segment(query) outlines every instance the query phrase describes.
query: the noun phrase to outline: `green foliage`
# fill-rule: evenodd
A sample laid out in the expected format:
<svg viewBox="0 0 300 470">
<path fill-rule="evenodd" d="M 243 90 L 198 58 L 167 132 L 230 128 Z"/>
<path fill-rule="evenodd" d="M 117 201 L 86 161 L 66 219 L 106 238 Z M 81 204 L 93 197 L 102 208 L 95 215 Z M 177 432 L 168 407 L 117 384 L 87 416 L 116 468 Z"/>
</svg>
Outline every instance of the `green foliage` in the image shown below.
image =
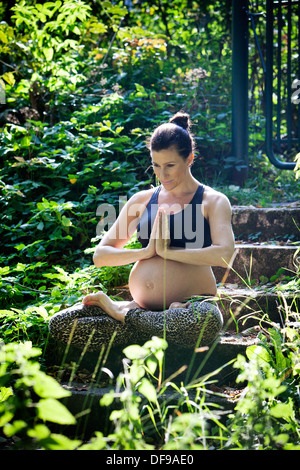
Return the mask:
<svg viewBox="0 0 300 470">
<path fill-rule="evenodd" d="M 11 268 L 7 266 L 0 268 L 0 297 L 1 301 L 0 320 L 0 340 L 9 343 L 13 341 L 25 341 L 30 340 L 34 345 L 45 349 L 48 341 L 48 318 L 56 312 L 81 301 L 82 297 L 88 293 L 100 289 L 106 291 L 113 287 L 123 285 L 127 282 L 131 265 L 119 268 L 96 268 L 92 265 L 75 269 L 70 272 L 60 266 L 48 267 L 47 263 L 38 262 L 30 264 L 19 263 Z"/>
<path fill-rule="evenodd" d="M 206 403 L 204 395 L 200 396 L 200 391 L 205 392 L 206 377 L 189 387 L 178 386 L 169 379 L 161 382 L 163 368 L 164 354 L 168 344 L 161 338 L 154 337 L 142 346 L 138 345 L 130 345 L 123 351 L 130 363 L 125 362 L 124 372 L 119 375 L 116 384 L 115 390 L 110 390 L 100 401 L 101 406 L 111 407 L 114 403 L 114 408 L 110 415 L 110 419 L 113 424 L 113 430 L 107 437 L 98 432 L 89 442 L 80 447 L 85 450 L 99 450 L 105 448 L 112 450 L 147 450 L 156 449 L 158 444 L 161 450 L 198 450 L 209 449 L 210 442 L 216 438 L 209 435 L 210 422 L 217 424 L 222 432 L 227 428 L 218 420 L 218 412 L 213 405 Z M 186 406 L 190 412 L 183 412 Z M 192 393 L 198 388 L 198 392 Z M 195 396 L 191 399 L 190 394 Z"/>
<path fill-rule="evenodd" d="M 167 343 L 162 339 L 154 337 L 142 346 L 132 345 L 124 350 L 125 355 L 131 362 L 130 366 L 125 364 L 124 372 L 117 379 L 115 392 L 113 389 L 102 397 L 99 405 L 103 407 L 114 405 L 110 415 L 112 429 L 107 436 L 98 431 L 88 442 L 83 444 L 79 439 L 72 440 L 61 434 L 54 433 L 49 430 L 47 423 L 55 423 L 59 425 L 75 425 L 76 419 L 60 401 L 69 396 L 70 392 L 65 389 L 53 378 L 41 371 L 36 359 L 41 353 L 40 349 L 33 348 L 29 342 L 2 346 L 0 353 L 1 364 L 0 373 L 0 427 L 6 437 L 18 437 L 16 449 L 78 450 L 150 450 L 156 448 L 154 444 L 148 443 L 149 439 L 153 439 L 151 427 L 155 429 L 161 441 L 165 435 L 164 450 L 183 449 L 206 449 L 207 424 L 210 419 L 219 424 L 222 429 L 227 429 L 218 421 L 216 413 L 199 396 L 193 401 L 189 399 L 188 389 L 181 387 L 180 389 L 171 382 L 166 382 L 155 387 L 152 380 L 157 369 L 160 377 Z M 173 387 L 174 396 L 178 396 L 178 405 L 169 405 L 162 399 L 167 387 Z M 185 402 L 191 414 L 179 412 Z M 197 385 L 203 389 L 205 381 Z M 179 416 L 172 419 L 175 410 Z"/>
<path fill-rule="evenodd" d="M 156 5 L 140 5 L 139 16 L 123 7 L 105 1 L 92 10 L 89 3 L 59 0 L 42 4 L 26 2 L 22 0 L 10 11 L 11 24 L 2 22 L 0 26 L 0 45 L 5 61 L 11 66 L 5 72 L 7 102 L 0 117 L 3 126 L 0 133 L 0 209 L 4 217 L 0 230 L 4 263 L 48 261 L 52 264 L 59 262 L 67 266 L 84 266 L 87 261 L 84 251 L 95 236 L 97 220 L 96 211 L 99 204 L 109 202 L 117 207 L 119 195 L 129 196 L 155 182 L 147 170 L 150 162 L 145 140 L 154 127 L 182 108 L 191 113 L 197 145 L 197 158 L 193 169 L 196 177 L 222 185 L 231 169 L 230 144 L 231 115 L 230 108 L 230 84 L 231 55 L 228 5 L 218 2 L 214 7 L 201 1 L 201 9 L 187 8 L 186 2 L 160 2 L 160 8 Z M 256 161 L 252 162 L 254 173 L 259 172 L 259 186 L 263 188 L 265 204 L 275 196 L 279 199 L 295 192 L 296 188 L 271 170 L 264 156 L 256 151 Z M 229 193 L 233 201 L 257 198 L 262 203 L 257 176 L 246 189 Z M 254 150 L 262 141 L 263 118 L 255 112 L 255 131 L 250 139 Z M 265 184 L 269 179 L 273 191 Z"/>
<path fill-rule="evenodd" d="M 0 266 L 0 340 L 6 344 L 0 349 L 0 423 L 5 436 L 18 436 L 25 448 L 66 449 L 152 449 L 147 438 L 158 440 L 163 449 L 245 448 L 249 449 L 294 448 L 299 444 L 299 335 L 295 329 L 272 330 L 268 341 L 262 337 L 260 345 L 247 351 L 247 359 L 239 358 L 236 365 L 241 371 L 239 381 L 248 381 L 248 387 L 233 416 L 224 425 L 217 410 L 207 403 L 204 378 L 189 388 L 162 381 L 165 343 L 153 339 L 142 347 L 134 346 L 124 351 L 130 363 L 119 378 L 117 389 L 103 398 L 102 406 L 116 403 L 122 407 L 111 414 L 114 429 L 108 437 L 99 432 L 85 445 L 48 430 L 47 422 L 73 422 L 73 418 L 58 400 L 67 392 L 43 373 L 34 359 L 43 360 L 35 348 L 46 349 L 48 338 L 48 319 L 54 313 L 77 302 L 88 292 L 126 284 L 131 266 L 97 269 L 90 264 L 94 246 L 101 237 L 96 231 L 98 222 L 97 207 L 103 203 L 113 204 L 118 215 L 120 196 L 128 197 L 155 182 L 149 167 L 150 162 L 145 140 L 155 127 L 182 108 L 191 114 L 197 150 L 193 172 L 196 177 L 224 192 L 234 204 L 258 204 L 266 207 L 271 202 L 292 200 L 298 194 L 299 154 L 296 158 L 296 174 L 280 173 L 270 165 L 263 151 L 265 117 L 260 105 L 263 91 L 259 83 L 261 72 L 254 43 L 250 44 L 252 94 L 249 119 L 250 175 L 244 188 L 227 185 L 233 164 L 230 153 L 231 105 L 231 65 L 230 2 L 185 1 L 133 2 L 130 9 L 119 2 L 50 1 L 41 3 L 21 0 L 10 10 L 6 4 L 0 2 L 0 86 L 5 89 L 6 103 L 0 105 L 0 209 L 2 216 Z M 299 274 L 280 289 L 299 290 Z M 162 399 L 171 388 L 178 405 L 170 405 Z M 138 246 L 134 238 L 126 248 Z"/>
<path fill-rule="evenodd" d="M 238 355 L 235 366 L 240 371 L 236 383 L 247 384 L 232 414 L 225 413 L 216 403 L 211 402 L 206 390 L 211 378 L 207 376 L 196 379 L 193 383 L 184 386 L 173 383 L 171 377 L 161 381 L 165 351 L 168 345 L 163 339 L 154 337 L 142 346 L 132 345 L 125 348 L 124 372 L 120 373 L 113 388 L 101 398 L 99 406 L 110 408 L 111 427 L 107 435 L 97 431 L 85 444 L 77 439 L 72 440 L 60 434 L 52 433 L 46 424 L 74 425 L 76 421 L 60 400 L 70 394 L 55 379 L 42 372 L 36 359 L 41 353 L 41 349 L 33 348 L 29 342 L 4 345 L 0 351 L 0 425 L 6 438 L 17 436 L 18 448 L 27 449 L 134 450 L 150 450 L 158 447 L 162 450 L 255 450 L 298 449 L 300 437 L 299 392 L 299 350 L 300 338 L 298 330 L 289 325 L 282 329 L 270 328 L 267 335 L 261 335 L 261 342 L 247 349 L 247 358 Z"/>
<path fill-rule="evenodd" d="M 78 66 L 76 57 L 80 49 L 81 36 L 84 31 L 83 26 L 85 21 L 90 14 L 91 7 L 84 2 L 71 0 L 63 2 L 59 0 L 42 4 L 29 4 L 24 0 L 17 3 L 12 9 L 13 13 L 11 17 L 15 27 L 8 47 L 8 37 L 4 26 L 1 38 L 5 45 L 2 49 L 2 53 L 13 53 L 16 61 L 21 51 L 23 56 L 23 63 L 30 69 L 30 74 L 25 72 L 26 78 L 21 79 L 18 84 L 19 94 L 30 93 L 35 94 L 34 99 L 39 99 L 39 90 L 43 89 L 49 93 L 50 101 L 43 106 L 52 106 L 51 94 L 66 86 L 66 91 L 74 90 L 80 80 L 81 76 L 78 72 Z M 42 119 L 43 111 L 40 107 L 38 110 Z"/>
<path fill-rule="evenodd" d="M 66 425 L 73 425 L 77 422 L 74 417 L 59 400 L 68 396 L 70 392 L 61 387 L 56 380 L 42 372 L 36 359 L 41 353 L 41 349 L 33 348 L 30 342 L 24 343 L 13 343 L 3 346 L 0 351 L 0 427 L 7 438 L 14 436 L 18 437 L 15 445 L 15 449 L 28 450 L 41 449 L 52 450 L 58 449 L 65 450 L 73 450 L 79 445 L 80 441 L 70 439 L 65 436 L 51 432 L 46 423 L 54 423 Z"/>
<path fill-rule="evenodd" d="M 226 447 L 247 450 L 259 450 L 278 449 L 282 448 L 288 450 L 299 448 L 300 433 L 299 394 L 299 348 L 300 340 L 299 331 L 287 325 L 282 331 L 274 327 L 268 330 L 269 339 L 262 334 L 260 344 L 252 346 L 247 349 L 248 362 L 243 356 L 238 356 L 235 367 L 241 370 L 236 382 L 248 382 L 244 393 L 235 409 L 236 413 L 231 418 L 230 426 L 232 434 L 227 443 Z"/>
<path fill-rule="evenodd" d="M 114 423 L 114 433 L 109 436 L 111 449 L 140 450 L 153 449 L 153 445 L 147 445 L 143 438 L 143 416 L 148 409 L 151 417 L 153 417 L 153 406 L 159 407 L 158 397 L 154 384 L 145 376 L 148 371 L 152 377 L 158 365 L 161 366 L 165 350 L 167 346 L 166 342 L 159 338 L 154 338 L 142 346 L 134 345 L 128 346 L 124 351 L 125 356 L 132 361 L 131 367 L 125 366 L 124 374 L 120 374 L 117 381 L 116 390 L 120 389 L 124 386 L 124 390 L 119 394 L 119 398 L 122 408 L 113 410 L 110 416 L 110 420 Z M 105 406 L 109 405 L 114 400 L 114 393 L 110 393 L 102 398 L 100 403 Z M 146 398 L 146 406 L 142 400 L 141 395 Z"/>
<path fill-rule="evenodd" d="M 10 66 L 5 73 L 7 102 L 1 115 L 0 150 L 0 210 L 4 217 L 0 230 L 4 263 L 48 261 L 52 264 L 62 261 L 65 266 L 85 265 L 88 260 L 84 253 L 95 236 L 97 222 L 96 211 L 99 204 L 109 202 L 117 207 L 119 195 L 129 196 L 155 182 L 147 170 L 150 162 L 145 140 L 154 127 L 182 108 L 190 112 L 194 123 L 193 129 L 197 143 L 197 158 L 193 170 L 196 177 L 222 185 L 231 167 L 229 146 L 231 122 L 230 103 L 230 80 L 231 56 L 229 20 L 230 10 L 219 2 L 213 7 L 204 2 L 200 10 L 188 8 L 186 2 L 161 2 L 160 6 L 140 5 L 139 16 L 123 7 L 104 2 L 94 10 L 86 3 L 71 0 L 32 4 L 23 0 L 18 2 L 10 13 L 11 24 L 2 22 L 0 26 L 0 46 L 5 60 Z M 262 153 L 257 152 L 253 170 L 260 174 L 243 190 L 229 192 L 232 202 L 256 198 L 261 204 L 294 194 L 296 188 L 283 177 L 274 173 Z M 254 114 L 256 131 L 251 140 L 253 148 L 261 143 L 262 119 Z M 270 181 L 272 192 L 265 179 Z"/>
</svg>

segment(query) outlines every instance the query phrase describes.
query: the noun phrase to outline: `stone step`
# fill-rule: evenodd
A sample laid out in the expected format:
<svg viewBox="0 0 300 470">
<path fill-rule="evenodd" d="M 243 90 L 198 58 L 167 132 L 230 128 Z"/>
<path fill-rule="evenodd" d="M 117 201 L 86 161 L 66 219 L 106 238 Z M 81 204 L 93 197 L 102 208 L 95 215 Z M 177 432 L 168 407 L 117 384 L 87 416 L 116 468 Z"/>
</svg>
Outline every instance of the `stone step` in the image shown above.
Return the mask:
<svg viewBox="0 0 300 470">
<path fill-rule="evenodd" d="M 224 329 L 219 338 L 209 347 L 201 348 L 197 351 L 169 344 L 165 353 L 163 375 L 163 380 L 169 380 L 179 386 L 198 382 L 202 380 L 206 383 L 210 382 L 214 387 L 223 389 L 235 387 L 238 370 L 232 366 L 239 353 L 246 356 L 246 348 L 258 342 L 256 329 L 259 325 L 267 328 L 271 326 L 265 314 L 271 312 L 270 321 L 281 324 L 285 317 L 284 310 L 290 307 L 291 311 L 299 312 L 299 297 L 291 294 L 281 295 L 264 291 L 236 288 L 227 285 L 220 289 L 218 295 L 218 304 L 224 316 Z M 85 438 L 89 438 L 95 431 L 109 432 L 110 428 L 109 416 L 112 411 L 122 406 L 119 400 L 114 400 L 110 407 L 101 407 L 99 401 L 108 392 L 115 389 L 115 381 L 117 377 L 123 370 L 125 357 L 123 352 L 124 346 L 116 346 L 111 348 L 106 358 L 101 362 L 98 370 L 102 370 L 102 381 L 97 387 L 90 383 L 77 383 L 75 374 L 75 382 L 64 386 L 72 393 L 65 401 L 66 406 L 75 415 L 82 415 L 76 428 L 77 434 L 83 433 Z M 63 367 L 73 364 L 80 364 L 78 371 L 89 371 L 92 375 L 99 364 L 99 353 L 87 352 L 82 356 L 81 351 L 70 346 L 67 353 L 64 345 L 55 344 L 49 364 L 64 364 Z M 213 394 L 208 397 L 209 402 L 214 403 L 224 410 L 232 410 L 236 404 L 235 395 L 230 396 L 223 394 Z M 179 396 L 174 392 L 174 388 L 170 387 L 158 400 L 164 405 L 177 404 Z M 122 288 L 122 292 L 128 293 L 128 289 Z M 239 388 L 244 388 L 242 383 Z"/>
<path fill-rule="evenodd" d="M 216 277 L 217 283 L 237 283 L 245 286 L 250 284 L 253 280 L 260 282 L 263 275 L 263 283 L 270 279 L 274 276 L 278 275 L 280 269 L 285 276 L 294 276 L 297 266 L 299 266 L 300 256 L 299 250 L 297 250 L 297 246 L 288 245 L 284 246 L 273 244 L 236 244 L 236 247 L 231 269 L 228 268 L 214 267 L 213 271 Z"/>
<path fill-rule="evenodd" d="M 282 326 L 288 321 L 294 321 L 300 318 L 300 292 L 285 292 L 283 291 L 273 292 L 267 289 L 255 289 L 239 288 L 233 285 L 226 285 L 218 290 L 217 300 L 224 319 L 224 329 L 230 328 L 234 328 L 238 331 L 242 331 L 256 325 L 261 324 L 270 327 L 270 323 L 280 324 Z"/>
<path fill-rule="evenodd" d="M 270 321 L 276 323 L 283 324 L 290 313 L 298 313 L 300 317 L 300 292 L 285 292 L 284 290 L 275 292 L 266 286 L 250 287 L 242 287 L 237 284 L 230 284 L 226 283 L 218 288 L 218 292 L 215 297 L 207 296 L 207 301 L 216 301 L 222 313 L 224 320 L 224 325 L 228 326 L 229 321 L 233 329 L 234 320 L 238 322 L 237 330 L 241 331 L 251 326 L 256 325 L 268 314 Z M 119 288 L 113 288 L 107 293 L 114 297 L 126 300 L 132 300 L 128 286 L 124 286 Z"/>
<path fill-rule="evenodd" d="M 236 239 L 248 240 L 248 239 L 264 241 L 274 239 L 286 240 L 289 238 L 293 241 L 299 241 L 300 237 L 300 201 L 289 205 L 268 207 L 269 208 L 263 208 L 252 206 L 232 206 L 232 221 L 233 229 Z"/>
<path fill-rule="evenodd" d="M 256 280 L 255 284 L 264 284 L 274 276 L 278 277 L 278 283 L 282 277 L 293 277 L 297 271 L 300 261 L 300 253 L 297 246 L 283 246 L 272 244 L 236 244 L 236 247 L 231 268 L 213 267 L 213 271 L 215 275 L 217 283 L 221 288 L 223 284 L 237 284 L 241 287 L 250 287 Z M 132 300 L 127 286 L 109 289 L 109 295 L 121 296 L 125 300 Z"/>
<path fill-rule="evenodd" d="M 73 382 L 72 384 L 60 384 L 72 394 L 68 397 L 61 400 L 73 415 L 77 417 L 76 426 L 68 427 L 64 426 L 62 431 L 59 428 L 54 430 L 83 440 L 88 440 L 92 438 L 96 432 L 102 432 L 105 436 L 115 431 L 110 419 L 110 416 L 113 411 L 124 407 L 124 403 L 120 401 L 119 397 L 120 393 L 116 393 L 116 398 L 109 405 L 105 406 L 100 404 L 101 399 L 106 395 L 115 392 L 115 385 L 100 387 L 93 387 L 93 384 L 87 385 L 80 383 Z M 225 384 L 219 383 L 218 387 L 213 384 L 206 387 L 206 392 L 207 402 L 211 404 L 213 409 L 217 408 L 221 411 L 227 413 L 234 410 L 238 400 L 238 394 L 225 394 L 224 391 L 230 387 Z M 185 390 L 181 393 L 177 392 L 171 385 L 166 391 L 158 396 L 158 402 L 162 411 L 168 407 L 172 409 L 178 407 L 178 402 L 183 402 L 182 398 L 188 393 L 189 400 L 196 402 L 199 398 L 199 394 L 196 388 Z M 147 399 L 142 395 L 136 392 L 135 394 L 140 397 L 141 401 L 140 410 L 143 404 L 148 404 Z M 234 378 L 232 377 L 230 384 L 234 385 Z M 150 437 L 155 440 L 155 434 Z M 232 392 L 237 389 L 231 388 Z M 241 390 L 244 385 L 240 385 Z M 217 388 L 217 392 L 213 391 Z"/>
<path fill-rule="evenodd" d="M 284 246 L 269 244 L 242 244 L 236 243 L 236 255 L 231 270 L 220 268 L 213 269 L 219 284 L 217 299 L 224 318 L 224 329 L 219 339 L 208 348 L 202 348 L 197 352 L 171 345 L 167 348 L 165 356 L 164 378 L 172 377 L 171 380 L 179 384 L 187 384 L 200 377 L 214 373 L 212 377 L 218 385 L 227 384 L 234 384 L 238 371 L 231 366 L 238 354 L 245 355 L 247 347 L 257 343 L 257 334 L 252 332 L 252 327 L 265 324 L 269 327 L 269 321 L 276 323 L 283 323 L 287 315 L 295 312 L 299 313 L 299 296 L 288 294 L 283 295 L 265 290 L 248 288 L 249 280 L 263 281 L 277 275 L 278 271 L 283 268 L 286 275 L 291 275 L 295 270 L 295 257 L 296 247 L 288 245 Z M 82 431 L 86 437 L 96 431 L 108 432 L 109 428 L 109 416 L 112 410 L 122 406 L 117 399 L 108 407 L 101 407 L 99 403 L 101 398 L 115 387 L 114 382 L 118 374 L 123 371 L 123 362 L 124 356 L 122 347 L 112 347 L 105 362 L 101 364 L 103 372 L 109 379 L 110 385 L 95 386 L 91 383 L 85 384 L 72 383 L 63 385 L 72 393 L 65 401 L 68 408 L 74 415 L 82 414 L 79 424 L 79 433 Z M 275 207 L 266 209 L 252 207 L 234 206 L 233 211 L 233 227 L 236 238 L 243 240 L 258 240 L 283 239 L 289 236 L 292 241 L 299 240 L 299 231 L 294 221 L 299 224 L 299 207 Z M 79 370 L 84 368 L 93 372 L 100 356 L 95 353 L 86 353 L 82 358 L 81 351 L 70 347 L 66 356 L 63 345 L 55 345 L 55 350 L 47 356 L 49 364 L 60 364 L 63 358 L 65 364 L 80 363 Z M 233 409 L 236 401 L 224 396 L 211 395 L 208 401 L 215 402 L 226 410 Z M 171 405 L 173 401 L 177 405 L 178 395 L 169 389 L 159 398 Z M 110 294 L 130 299 L 128 287 L 111 290 Z M 180 370 L 176 377 L 171 376 Z"/>
<path fill-rule="evenodd" d="M 170 379 L 176 383 L 189 383 L 219 369 L 214 376 L 219 382 L 226 382 L 233 380 L 234 372 L 228 363 L 236 358 L 237 354 L 244 354 L 248 346 L 257 342 L 257 331 L 238 332 L 230 330 L 221 333 L 214 343 L 206 347 L 202 347 L 197 350 L 192 348 L 169 344 L 165 352 L 164 360 L 163 375 L 164 380 Z M 53 371 L 63 380 L 65 376 L 70 374 L 71 367 L 75 366 L 74 380 L 83 375 L 95 375 L 95 371 L 103 370 L 101 381 L 103 386 L 109 380 L 113 384 L 118 376 L 124 369 L 124 362 L 125 357 L 123 350 L 127 345 L 116 345 L 111 347 L 104 354 L 98 351 L 87 351 L 83 354 L 81 350 L 71 345 L 67 346 L 59 342 L 54 345 L 49 346 L 45 357 L 48 371 Z M 143 345 L 143 342 L 137 344 Z"/>
<path fill-rule="evenodd" d="M 247 337 L 228 334 L 224 335 L 210 347 L 197 352 L 171 345 L 167 349 L 165 353 L 162 381 L 176 383 L 178 387 L 201 382 L 209 395 L 208 402 L 216 404 L 224 410 L 233 410 L 236 400 L 223 394 L 215 394 L 209 391 L 212 380 L 219 386 L 234 385 L 238 371 L 231 366 L 239 353 L 245 355 L 247 347 L 257 343 L 256 336 Z M 117 397 L 108 407 L 101 406 L 100 401 L 103 396 L 116 388 L 116 376 L 123 371 L 123 363 L 124 355 L 120 346 L 111 349 L 106 361 L 102 366 L 102 377 L 110 380 L 100 380 L 97 385 L 88 382 L 82 383 L 74 381 L 70 383 L 66 382 L 61 382 L 64 388 L 71 392 L 71 396 L 62 400 L 72 414 L 82 416 L 77 422 L 76 435 L 84 434 L 84 438 L 89 438 L 96 430 L 106 433 L 110 432 L 110 424 L 109 417 L 112 410 L 121 408 L 123 405 Z M 176 406 L 181 395 L 170 385 L 159 397 L 158 401 L 163 406 Z M 98 361 L 98 354 L 94 353 L 94 358 L 91 353 L 86 358 L 91 371 Z M 191 400 L 197 394 L 196 389 L 190 389 L 188 393 Z M 73 354 L 72 359 L 76 360 Z M 142 400 L 147 401 L 141 396 Z M 157 385 L 156 381 L 152 382 Z"/>
<path fill-rule="evenodd" d="M 213 298 L 207 298 L 208 301 L 216 300 L 224 318 L 224 325 L 219 339 L 208 348 L 200 349 L 200 354 L 195 354 L 193 350 L 170 344 L 166 350 L 165 361 L 165 377 L 171 376 L 183 366 L 187 366 L 187 370 L 182 372 L 174 381 L 192 380 L 195 374 L 199 376 L 213 372 L 218 368 L 222 368 L 216 376 L 217 380 L 223 382 L 233 381 L 235 372 L 231 366 L 225 366 L 228 362 L 236 358 L 237 354 L 245 354 L 247 347 L 257 341 L 257 334 L 262 328 L 266 330 L 275 325 L 283 326 L 287 322 L 299 322 L 300 316 L 300 294 L 280 294 L 259 290 L 226 287 L 220 289 L 217 296 Z M 81 350 L 71 346 L 66 349 L 65 345 L 56 342 L 55 345 L 49 346 L 46 356 L 48 366 L 67 364 L 80 364 L 79 369 L 84 369 L 93 372 L 99 360 L 99 352 L 87 352 L 82 356 Z M 111 373 L 114 378 L 123 370 L 124 346 L 113 346 L 102 366 Z M 188 367 L 192 361 L 192 368 Z"/>
</svg>

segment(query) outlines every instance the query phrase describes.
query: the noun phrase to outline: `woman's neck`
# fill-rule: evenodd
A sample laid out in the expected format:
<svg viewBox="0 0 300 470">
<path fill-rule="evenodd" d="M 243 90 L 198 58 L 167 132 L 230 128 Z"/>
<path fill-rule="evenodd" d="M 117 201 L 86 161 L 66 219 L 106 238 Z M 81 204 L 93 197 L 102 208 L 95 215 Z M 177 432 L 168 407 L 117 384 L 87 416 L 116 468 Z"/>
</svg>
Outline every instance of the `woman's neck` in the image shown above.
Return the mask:
<svg viewBox="0 0 300 470">
<path fill-rule="evenodd" d="M 175 187 L 169 190 L 168 190 L 162 185 L 160 192 L 160 200 L 163 202 L 179 202 L 188 203 L 193 196 L 197 190 L 200 184 L 192 175 L 191 176 Z"/>
</svg>

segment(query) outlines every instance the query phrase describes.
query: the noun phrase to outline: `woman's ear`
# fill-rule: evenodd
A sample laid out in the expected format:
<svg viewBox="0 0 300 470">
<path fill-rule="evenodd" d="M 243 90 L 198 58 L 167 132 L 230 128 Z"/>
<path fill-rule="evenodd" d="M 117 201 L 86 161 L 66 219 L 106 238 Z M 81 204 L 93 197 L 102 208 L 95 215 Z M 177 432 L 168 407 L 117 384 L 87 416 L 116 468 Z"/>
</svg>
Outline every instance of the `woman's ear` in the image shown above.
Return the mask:
<svg viewBox="0 0 300 470">
<path fill-rule="evenodd" d="M 189 168 L 190 167 L 191 167 L 193 163 L 194 159 L 194 154 L 190 154 L 187 160 Z"/>
</svg>

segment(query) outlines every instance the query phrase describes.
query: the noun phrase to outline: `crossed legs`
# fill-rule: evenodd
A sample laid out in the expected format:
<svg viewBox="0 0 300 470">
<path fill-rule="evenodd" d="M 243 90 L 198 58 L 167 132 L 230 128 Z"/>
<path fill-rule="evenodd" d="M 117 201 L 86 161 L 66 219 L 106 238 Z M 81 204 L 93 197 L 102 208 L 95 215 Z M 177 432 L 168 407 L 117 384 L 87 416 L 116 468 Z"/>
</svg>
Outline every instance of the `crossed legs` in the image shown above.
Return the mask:
<svg viewBox="0 0 300 470">
<path fill-rule="evenodd" d="M 82 301 L 84 305 L 92 305 L 100 307 L 106 313 L 113 318 L 123 323 L 125 322 L 125 316 L 128 312 L 130 310 L 141 307 L 134 301 L 114 301 L 107 295 L 101 291 L 95 294 L 90 294 L 84 297 Z M 184 308 L 188 306 L 190 302 L 183 303 L 177 302 L 173 302 L 168 308 Z"/>
</svg>

